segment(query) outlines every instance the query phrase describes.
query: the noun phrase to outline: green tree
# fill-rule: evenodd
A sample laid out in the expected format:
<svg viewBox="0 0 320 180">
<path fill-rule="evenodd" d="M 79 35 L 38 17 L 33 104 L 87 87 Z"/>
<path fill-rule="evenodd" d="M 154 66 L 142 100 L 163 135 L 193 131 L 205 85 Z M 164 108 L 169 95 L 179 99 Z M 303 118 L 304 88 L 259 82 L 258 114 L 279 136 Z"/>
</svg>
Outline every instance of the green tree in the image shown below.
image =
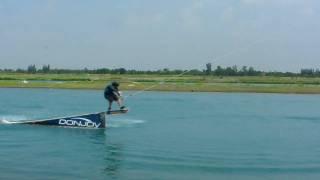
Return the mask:
<svg viewBox="0 0 320 180">
<path fill-rule="evenodd" d="M 50 71 L 50 65 L 43 65 L 42 70 L 43 73 L 49 73 Z"/>
<path fill-rule="evenodd" d="M 217 67 L 214 73 L 215 75 L 220 76 L 224 74 L 224 70 L 221 66 L 217 66 Z"/>
<path fill-rule="evenodd" d="M 207 63 L 206 66 L 206 75 L 208 75 L 212 74 L 212 64 L 211 63 Z"/>
<path fill-rule="evenodd" d="M 248 71 L 247 66 L 243 66 L 241 69 L 240 74 L 244 76 L 248 75 Z"/>
<path fill-rule="evenodd" d="M 33 74 L 37 72 L 37 69 L 35 65 L 33 64 L 34 65 L 29 65 L 27 69 L 28 74 L 29 73 L 33 73 Z"/>
<path fill-rule="evenodd" d="M 253 76 L 256 75 L 256 72 L 253 67 L 249 67 L 248 74 L 249 76 Z"/>
</svg>

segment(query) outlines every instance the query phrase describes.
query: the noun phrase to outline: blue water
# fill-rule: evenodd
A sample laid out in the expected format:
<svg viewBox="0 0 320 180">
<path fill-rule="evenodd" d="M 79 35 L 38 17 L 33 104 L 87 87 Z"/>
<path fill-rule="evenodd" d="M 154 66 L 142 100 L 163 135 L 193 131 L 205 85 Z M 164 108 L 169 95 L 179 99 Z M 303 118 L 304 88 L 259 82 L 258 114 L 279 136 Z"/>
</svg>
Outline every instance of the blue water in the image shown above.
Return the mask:
<svg viewBox="0 0 320 180">
<path fill-rule="evenodd" d="M 225 93 L 184 93 L 148 92 L 127 99 L 127 104 L 130 108 L 130 114 L 109 117 L 107 121 L 108 128 L 104 130 L 61 128 L 38 126 L 0 124 L 0 179 L 115 179 L 297 179 L 320 179 L 320 95 L 300 95 Z M 100 91 L 38 89 L 0 89 L 0 120 L 11 120 L 36 119 L 103 111 L 107 105 Z"/>
</svg>

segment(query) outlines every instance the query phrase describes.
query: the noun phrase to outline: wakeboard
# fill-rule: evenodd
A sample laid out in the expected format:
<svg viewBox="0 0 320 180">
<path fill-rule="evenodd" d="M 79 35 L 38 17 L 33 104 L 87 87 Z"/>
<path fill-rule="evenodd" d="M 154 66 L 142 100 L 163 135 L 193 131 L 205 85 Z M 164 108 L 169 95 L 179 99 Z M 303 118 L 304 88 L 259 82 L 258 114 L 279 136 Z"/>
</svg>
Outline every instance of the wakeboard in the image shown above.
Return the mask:
<svg viewBox="0 0 320 180">
<path fill-rule="evenodd" d="M 124 114 L 128 112 L 130 110 L 126 109 L 121 109 L 119 110 L 113 110 L 107 111 L 107 114 L 110 115 Z"/>
</svg>

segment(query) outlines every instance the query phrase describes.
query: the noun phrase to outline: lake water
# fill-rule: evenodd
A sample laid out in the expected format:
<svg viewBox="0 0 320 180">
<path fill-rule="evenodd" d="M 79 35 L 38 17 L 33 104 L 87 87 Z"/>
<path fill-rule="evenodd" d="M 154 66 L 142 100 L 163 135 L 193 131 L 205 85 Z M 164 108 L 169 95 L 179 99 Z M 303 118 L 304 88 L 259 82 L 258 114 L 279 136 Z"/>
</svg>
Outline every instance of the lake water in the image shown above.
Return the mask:
<svg viewBox="0 0 320 180">
<path fill-rule="evenodd" d="M 148 92 L 127 99 L 127 104 L 130 108 L 130 112 L 126 115 L 108 117 L 108 128 L 103 130 L 95 130 L 38 126 L 0 124 L 0 179 L 23 179 L 27 180 L 46 179 L 199 179 L 320 179 L 320 95 L 248 94 L 242 93 L 187 93 Z M 36 119 L 103 111 L 107 108 L 101 91 L 36 89 L 5 89 L 0 89 L 0 120 Z"/>
</svg>

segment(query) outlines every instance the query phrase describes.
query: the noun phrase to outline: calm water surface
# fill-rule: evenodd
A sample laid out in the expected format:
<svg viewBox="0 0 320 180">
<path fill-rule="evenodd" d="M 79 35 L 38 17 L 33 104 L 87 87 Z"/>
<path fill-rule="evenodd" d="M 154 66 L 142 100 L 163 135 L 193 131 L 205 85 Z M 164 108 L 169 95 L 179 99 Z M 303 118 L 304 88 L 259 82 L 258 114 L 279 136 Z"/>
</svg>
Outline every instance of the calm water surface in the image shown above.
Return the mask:
<svg viewBox="0 0 320 180">
<path fill-rule="evenodd" d="M 109 117 L 108 122 L 108 128 L 104 130 L 95 130 L 60 128 L 37 126 L 0 124 L 0 179 L 24 179 L 28 180 L 41 179 L 320 179 L 320 96 L 314 95 L 247 94 L 217 93 L 183 93 L 149 92 L 128 99 L 127 103 L 131 110 L 128 115 Z M 5 89 L 0 89 L 0 120 L 36 119 L 103 111 L 106 106 L 101 91 L 34 89 Z"/>
</svg>

